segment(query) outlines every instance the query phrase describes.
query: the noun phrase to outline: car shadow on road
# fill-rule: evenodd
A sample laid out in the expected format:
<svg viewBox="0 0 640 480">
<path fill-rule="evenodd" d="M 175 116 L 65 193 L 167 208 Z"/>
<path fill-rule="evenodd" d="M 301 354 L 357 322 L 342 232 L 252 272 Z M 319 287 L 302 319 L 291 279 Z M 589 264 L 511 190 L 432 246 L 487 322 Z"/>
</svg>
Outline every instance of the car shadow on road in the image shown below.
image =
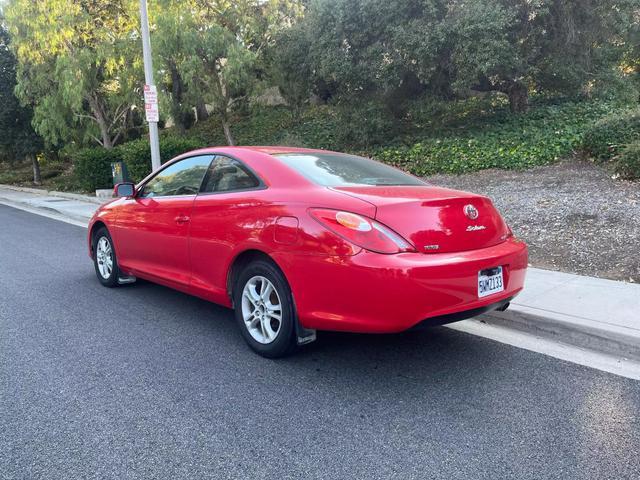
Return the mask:
<svg viewBox="0 0 640 480">
<path fill-rule="evenodd" d="M 303 346 L 292 356 L 277 360 L 264 359 L 251 352 L 242 339 L 231 310 L 150 282 L 142 282 L 119 290 L 118 294 L 127 297 L 130 304 L 143 304 L 152 303 L 164 314 L 154 322 L 172 323 L 182 331 L 190 329 L 200 332 L 202 342 L 217 346 L 207 353 L 212 363 L 218 361 L 217 355 L 231 355 L 242 359 L 242 363 L 249 368 L 261 363 L 279 371 L 299 374 L 337 372 L 344 378 L 360 377 L 369 375 L 376 378 L 398 377 L 407 380 L 413 379 L 422 381 L 447 375 L 468 376 L 471 383 L 482 381 L 484 372 L 511 368 L 514 347 L 495 348 L 497 343 L 440 326 L 396 334 L 359 334 L 336 332 L 318 332 L 318 340 L 310 345 Z"/>
</svg>

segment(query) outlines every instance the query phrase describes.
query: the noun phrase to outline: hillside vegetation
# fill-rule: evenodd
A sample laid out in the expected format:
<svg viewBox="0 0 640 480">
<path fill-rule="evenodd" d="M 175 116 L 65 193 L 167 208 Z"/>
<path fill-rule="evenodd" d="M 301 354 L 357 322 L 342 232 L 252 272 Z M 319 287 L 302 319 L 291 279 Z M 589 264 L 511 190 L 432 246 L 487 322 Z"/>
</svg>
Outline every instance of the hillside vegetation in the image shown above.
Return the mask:
<svg viewBox="0 0 640 480">
<path fill-rule="evenodd" d="M 148 4 L 162 134 L 161 155 L 164 161 L 179 151 L 201 145 L 274 144 L 313 146 L 370 155 L 420 175 L 442 172 L 464 173 L 484 168 L 521 168 L 548 163 L 579 149 L 612 166 L 621 177 L 635 178 L 637 149 L 632 145 L 637 127 L 632 109 L 637 108 L 640 73 L 640 7 L 635 0 L 271 0 L 157 0 Z M 34 183 L 48 182 L 55 162 L 66 175 L 67 188 L 90 190 L 110 184 L 109 163 L 124 159 L 134 180 L 150 172 L 144 102 L 138 1 L 122 0 L 70 2 L 63 0 L 6 0 L 0 9 L 0 163 L 31 162 Z M 278 89 L 284 102 L 257 100 Z M 17 176 L 21 167 L 16 164 L 10 174 Z"/>
<path fill-rule="evenodd" d="M 311 106 L 295 114 L 287 107 L 255 107 L 233 117 L 231 123 L 239 145 L 283 145 L 330 149 L 370 156 L 422 176 L 438 173 L 464 173 L 488 168 L 519 169 L 548 164 L 576 153 L 585 153 L 604 163 L 611 163 L 616 170 L 624 146 L 640 137 L 637 109 L 618 101 L 534 99 L 532 107 L 527 113 L 515 116 L 510 113 L 507 100 L 497 96 L 481 99 L 473 98 L 446 104 L 424 100 L 412 105 L 405 119 L 388 124 L 358 109 L 348 112 L 330 105 Z M 81 150 L 62 160 L 43 162 L 43 184 L 60 188 L 89 191 L 111 187 L 110 163 L 119 160 L 124 160 L 133 180 L 139 181 L 151 170 L 148 141 L 143 138 L 123 144 L 113 149 L 91 148 Z M 163 162 L 186 150 L 208 146 L 225 145 L 225 139 L 217 119 L 213 117 L 181 134 L 173 127 L 162 132 L 161 151 Z M 9 172 L 0 170 L 0 183 L 29 183 L 30 170 L 26 166 Z M 637 175 L 632 161 L 619 168 L 624 178 L 633 178 Z"/>
</svg>

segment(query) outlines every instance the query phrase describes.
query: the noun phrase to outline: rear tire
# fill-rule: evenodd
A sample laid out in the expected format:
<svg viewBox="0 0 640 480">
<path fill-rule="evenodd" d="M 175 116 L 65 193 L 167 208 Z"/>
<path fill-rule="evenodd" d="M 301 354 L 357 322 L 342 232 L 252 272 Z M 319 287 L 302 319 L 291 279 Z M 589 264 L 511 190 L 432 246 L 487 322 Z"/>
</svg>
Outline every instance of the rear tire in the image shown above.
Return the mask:
<svg viewBox="0 0 640 480">
<path fill-rule="evenodd" d="M 233 299 L 236 321 L 243 337 L 252 350 L 262 356 L 269 358 L 279 358 L 290 354 L 297 349 L 296 334 L 296 316 L 290 287 L 281 271 L 271 262 L 264 260 L 255 260 L 246 266 L 239 275 L 233 289 Z"/>
<path fill-rule="evenodd" d="M 99 281 L 104 286 L 110 288 L 117 286 L 118 282 L 119 271 L 116 254 L 112 239 L 107 229 L 101 226 L 95 233 L 92 240 L 92 246 L 94 265 L 95 271 Z"/>
</svg>

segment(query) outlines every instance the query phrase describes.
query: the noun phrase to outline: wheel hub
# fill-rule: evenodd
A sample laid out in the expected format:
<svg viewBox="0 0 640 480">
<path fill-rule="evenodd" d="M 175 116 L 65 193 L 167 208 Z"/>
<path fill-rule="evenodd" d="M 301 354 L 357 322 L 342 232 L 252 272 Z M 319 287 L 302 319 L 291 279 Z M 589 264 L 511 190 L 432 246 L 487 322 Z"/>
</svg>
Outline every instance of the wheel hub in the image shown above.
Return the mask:
<svg viewBox="0 0 640 480">
<path fill-rule="evenodd" d="M 252 337 L 260 343 L 265 344 L 272 343 L 277 337 L 280 331 L 282 316 L 282 308 L 279 295 L 272 282 L 264 276 L 255 276 L 247 281 L 243 290 L 242 297 L 242 314 L 245 326 Z"/>
</svg>

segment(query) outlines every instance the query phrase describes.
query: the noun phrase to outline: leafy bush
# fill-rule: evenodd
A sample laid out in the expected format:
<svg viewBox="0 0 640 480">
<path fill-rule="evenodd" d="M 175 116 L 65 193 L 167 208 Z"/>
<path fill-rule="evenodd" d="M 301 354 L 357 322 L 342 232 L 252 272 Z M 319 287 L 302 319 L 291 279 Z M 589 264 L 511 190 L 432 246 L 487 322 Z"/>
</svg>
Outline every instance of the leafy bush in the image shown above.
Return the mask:
<svg viewBox="0 0 640 480">
<path fill-rule="evenodd" d="M 109 188 L 113 186 L 111 170 L 111 162 L 124 161 L 128 169 L 132 181 L 138 182 L 151 172 L 151 158 L 149 142 L 146 138 L 125 143 L 110 150 L 99 147 L 85 149 L 79 151 L 72 156 L 74 167 L 75 182 L 82 190 L 91 191 L 100 188 Z M 202 145 L 196 140 L 189 138 L 177 138 L 168 136 L 160 139 L 160 150 L 161 162 L 163 163 L 187 151 L 197 148 Z"/>
<path fill-rule="evenodd" d="M 336 132 L 341 128 L 338 120 L 338 116 L 335 109 L 328 106 L 312 106 L 305 109 L 299 116 L 295 116 L 289 108 L 281 106 L 274 107 L 255 107 L 245 114 L 234 118 L 231 127 L 232 132 L 238 145 L 272 145 L 285 144 L 291 146 L 326 148 L 337 148 Z M 226 145 L 226 143 L 219 120 L 214 116 L 205 121 L 196 123 L 186 134 L 189 138 L 199 141 L 201 146 L 215 146 Z"/>
<path fill-rule="evenodd" d="M 77 185 L 83 190 L 88 191 L 92 191 L 99 188 L 109 188 L 113 186 L 111 171 L 111 163 L 120 160 L 116 149 L 109 150 L 101 148 L 89 148 L 78 151 L 72 157 Z"/>
<path fill-rule="evenodd" d="M 526 114 L 515 116 L 497 108 L 492 115 L 473 115 L 462 125 L 452 117 L 447 122 L 435 121 L 433 129 L 416 142 L 411 142 L 419 132 L 413 132 L 404 144 L 370 150 L 365 153 L 419 175 L 430 175 L 436 173 L 461 173 L 490 168 L 515 169 L 548 164 L 563 156 L 568 155 L 579 146 L 584 132 L 595 118 L 601 117 L 610 111 L 610 105 L 602 103 L 569 103 L 538 106 Z M 445 112 L 450 117 L 452 112 Z"/>
<path fill-rule="evenodd" d="M 134 182 L 138 182 L 148 175 L 151 171 L 151 158 L 150 147 L 148 139 L 140 139 L 122 144 L 116 148 L 121 158 L 127 166 L 131 178 Z M 161 162 L 164 163 L 175 157 L 187 151 L 201 147 L 203 145 L 195 139 L 186 137 L 181 138 L 166 136 L 160 139 L 160 152 Z"/>
<path fill-rule="evenodd" d="M 416 100 L 409 108 L 407 118 L 397 121 L 379 107 L 368 104 L 354 107 L 349 113 L 333 105 L 309 106 L 296 116 L 287 107 L 258 107 L 235 118 L 231 126 L 238 145 L 286 145 L 329 149 L 368 155 L 420 175 L 439 173 L 461 173 L 490 168 L 514 169 L 548 164 L 584 146 L 588 139 L 595 138 L 593 125 L 596 121 L 599 128 L 615 117 L 606 117 L 621 108 L 617 103 L 610 101 L 564 101 L 557 103 L 547 98 L 533 99 L 531 109 L 527 114 L 514 115 L 509 112 L 507 101 L 501 95 L 450 102 L 425 99 Z M 102 149 L 95 155 L 109 157 L 94 161 L 83 189 L 92 190 L 97 184 L 111 186 L 110 161 L 124 159 L 133 180 L 139 181 L 151 171 L 148 141 L 140 138 L 113 149 L 114 159 Z M 181 137 L 170 129 L 161 135 L 161 157 L 164 162 L 185 151 L 206 146 L 226 144 L 218 119 L 214 117 L 196 124 Z M 627 113 L 623 118 L 637 118 Z M 597 121 L 605 116 L 608 121 Z M 612 138 L 613 132 L 605 137 Z"/>
<path fill-rule="evenodd" d="M 640 138 L 640 109 L 637 108 L 622 114 L 619 113 L 608 116 L 598 121 L 590 128 L 585 132 L 582 144 L 582 147 L 587 154 L 599 160 L 607 160 L 617 155 L 625 145 L 634 140 Z"/>
<path fill-rule="evenodd" d="M 367 102 L 360 105 L 351 105 L 340 106 L 338 119 L 340 126 L 336 133 L 336 140 L 341 147 L 354 148 L 385 144 L 396 137 L 400 127 L 399 122 L 382 104 L 375 102 Z"/>
<path fill-rule="evenodd" d="M 615 160 L 614 168 L 616 173 L 622 178 L 630 180 L 635 180 L 640 179 L 640 140 L 628 144 L 620 153 L 620 155 Z"/>
</svg>

